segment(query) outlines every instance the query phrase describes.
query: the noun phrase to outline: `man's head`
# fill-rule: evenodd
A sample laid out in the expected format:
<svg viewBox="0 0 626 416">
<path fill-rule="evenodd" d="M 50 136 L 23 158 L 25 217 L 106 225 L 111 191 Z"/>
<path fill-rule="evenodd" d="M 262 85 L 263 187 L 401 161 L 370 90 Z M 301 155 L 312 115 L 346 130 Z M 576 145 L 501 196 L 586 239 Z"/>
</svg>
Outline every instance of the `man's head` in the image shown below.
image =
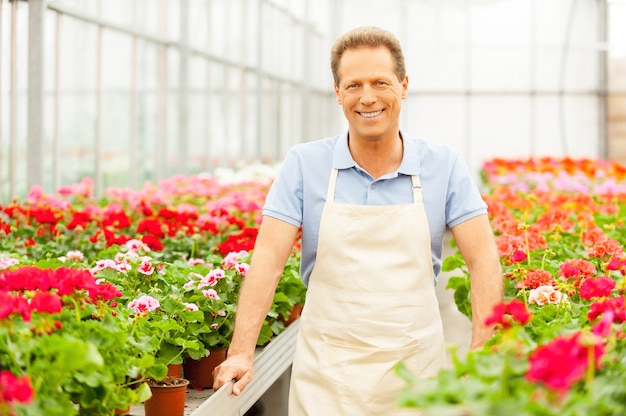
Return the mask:
<svg viewBox="0 0 626 416">
<path fill-rule="evenodd" d="M 372 48 L 384 47 L 389 50 L 395 63 L 395 72 L 399 81 L 405 80 L 406 72 L 404 58 L 400 44 L 396 37 L 389 31 L 377 27 L 369 26 L 364 26 L 353 29 L 337 39 L 331 51 L 331 69 L 335 84 L 339 86 L 339 77 L 338 70 L 341 59 L 345 51 L 351 49 L 356 49 L 361 47 Z"/>
<path fill-rule="evenodd" d="M 366 27 L 353 30 L 339 39 L 333 48 L 332 67 L 335 80 L 334 88 L 338 104 L 342 106 L 344 114 L 349 124 L 349 139 L 357 141 L 364 140 L 369 142 L 384 140 L 392 141 L 398 139 L 399 121 L 402 102 L 407 96 L 408 78 L 405 73 L 404 59 L 398 41 L 389 32 L 376 28 Z"/>
</svg>

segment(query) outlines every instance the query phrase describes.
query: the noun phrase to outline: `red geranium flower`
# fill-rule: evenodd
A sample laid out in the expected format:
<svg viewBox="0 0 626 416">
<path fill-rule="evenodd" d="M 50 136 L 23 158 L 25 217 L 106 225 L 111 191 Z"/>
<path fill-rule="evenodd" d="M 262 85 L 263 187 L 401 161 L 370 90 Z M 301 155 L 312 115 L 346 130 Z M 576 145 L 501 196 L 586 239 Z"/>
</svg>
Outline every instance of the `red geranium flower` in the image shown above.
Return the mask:
<svg viewBox="0 0 626 416">
<path fill-rule="evenodd" d="M 17 377 L 8 370 L 2 370 L 0 373 L 0 399 L 5 402 L 9 403 L 13 402 L 28 403 L 32 401 L 34 397 L 34 390 L 30 382 L 28 375 L 24 375 L 20 377 Z"/>
<path fill-rule="evenodd" d="M 601 301 L 597 301 L 591 304 L 590 309 L 587 316 L 590 321 L 593 321 L 599 316 L 606 312 L 610 311 L 615 314 L 614 322 L 619 323 L 626 321 L 626 308 L 624 295 L 619 297 L 606 299 Z"/>
<path fill-rule="evenodd" d="M 538 347 L 529 357 L 530 367 L 526 376 L 530 382 L 540 382 L 552 389 L 564 393 L 570 388 L 572 384 L 583 378 L 589 365 L 590 348 L 593 350 L 594 367 L 599 368 L 601 358 L 604 353 L 604 346 L 600 343 L 593 345 L 583 345 L 580 331 L 572 335 L 559 336 L 546 344 Z"/>
<path fill-rule="evenodd" d="M 516 322 L 522 325 L 524 325 L 530 321 L 532 314 L 529 312 L 524 303 L 517 299 L 514 299 L 509 302 L 501 302 L 494 307 L 492 315 L 485 320 L 485 325 L 498 324 L 504 328 L 508 328 L 512 326 L 512 324 Z"/>
<path fill-rule="evenodd" d="M 48 313 L 59 313 L 62 309 L 62 303 L 60 298 L 56 293 L 37 291 L 31 300 L 30 306 L 32 310 L 39 312 Z"/>
<path fill-rule="evenodd" d="M 611 292 L 616 285 L 614 280 L 606 276 L 600 276 L 596 278 L 589 278 L 584 281 L 579 289 L 580 297 L 586 300 L 589 300 L 595 297 L 606 297 L 610 296 Z"/>
</svg>

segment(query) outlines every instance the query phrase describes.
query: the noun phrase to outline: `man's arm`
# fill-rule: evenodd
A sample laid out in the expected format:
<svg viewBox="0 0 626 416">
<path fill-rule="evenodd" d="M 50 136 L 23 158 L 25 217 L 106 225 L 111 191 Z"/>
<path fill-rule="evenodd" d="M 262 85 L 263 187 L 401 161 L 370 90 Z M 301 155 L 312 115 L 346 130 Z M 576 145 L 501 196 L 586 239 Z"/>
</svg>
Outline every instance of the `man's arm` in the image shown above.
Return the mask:
<svg viewBox="0 0 626 416">
<path fill-rule="evenodd" d="M 493 233 L 487 215 L 479 215 L 452 228 L 452 232 L 458 247 L 468 267 L 470 275 L 472 316 L 472 332 L 471 349 L 480 348 L 488 339 L 492 337 L 495 331 L 493 327 L 489 327 L 484 324 L 485 320 L 492 312 L 493 307 L 503 300 L 503 282 L 502 271 Z"/>
<path fill-rule="evenodd" d="M 216 390 L 233 379 L 237 380 L 233 387 L 233 395 L 239 395 L 251 380 L 254 374 L 253 367 L 254 354 L 259 333 L 264 320 L 271 306 L 276 288 L 284 269 L 285 264 L 293 248 L 297 236 L 298 228 L 281 220 L 265 216 L 262 222 L 252 255 L 250 268 L 243 282 L 237 307 L 234 332 L 226 360 L 214 370 L 214 382 L 213 389 Z"/>
</svg>

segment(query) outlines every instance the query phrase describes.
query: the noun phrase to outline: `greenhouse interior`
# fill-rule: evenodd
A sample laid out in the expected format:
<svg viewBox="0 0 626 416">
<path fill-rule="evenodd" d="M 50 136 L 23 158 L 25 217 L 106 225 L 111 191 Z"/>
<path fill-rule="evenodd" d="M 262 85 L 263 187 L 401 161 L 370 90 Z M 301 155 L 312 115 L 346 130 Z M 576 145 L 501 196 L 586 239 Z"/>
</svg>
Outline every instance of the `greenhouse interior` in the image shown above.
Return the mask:
<svg viewBox="0 0 626 416">
<path fill-rule="evenodd" d="M 111 415 L 227 416 L 374 415 L 626 415 L 626 111 L 626 0 L 0 0 L 0 416 Z M 405 71 L 388 40 L 399 43 Z M 417 258 L 421 245 L 432 253 L 424 262 Z M 423 275 L 435 283 L 414 288 Z M 159 389 L 170 393 L 157 403 Z"/>
</svg>

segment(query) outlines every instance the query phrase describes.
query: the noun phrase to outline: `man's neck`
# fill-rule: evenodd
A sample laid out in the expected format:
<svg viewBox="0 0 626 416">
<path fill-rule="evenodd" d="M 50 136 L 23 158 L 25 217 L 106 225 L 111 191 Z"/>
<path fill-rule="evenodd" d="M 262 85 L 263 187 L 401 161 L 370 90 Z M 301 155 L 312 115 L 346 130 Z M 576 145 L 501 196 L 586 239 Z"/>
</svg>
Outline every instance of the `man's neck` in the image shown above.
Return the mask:
<svg viewBox="0 0 626 416">
<path fill-rule="evenodd" d="M 357 164 L 376 179 L 386 174 L 393 172 L 400 166 L 403 156 L 403 142 L 399 132 L 394 138 L 374 140 L 359 139 L 357 138 L 352 139 L 348 136 L 348 144 L 351 155 Z"/>
</svg>

